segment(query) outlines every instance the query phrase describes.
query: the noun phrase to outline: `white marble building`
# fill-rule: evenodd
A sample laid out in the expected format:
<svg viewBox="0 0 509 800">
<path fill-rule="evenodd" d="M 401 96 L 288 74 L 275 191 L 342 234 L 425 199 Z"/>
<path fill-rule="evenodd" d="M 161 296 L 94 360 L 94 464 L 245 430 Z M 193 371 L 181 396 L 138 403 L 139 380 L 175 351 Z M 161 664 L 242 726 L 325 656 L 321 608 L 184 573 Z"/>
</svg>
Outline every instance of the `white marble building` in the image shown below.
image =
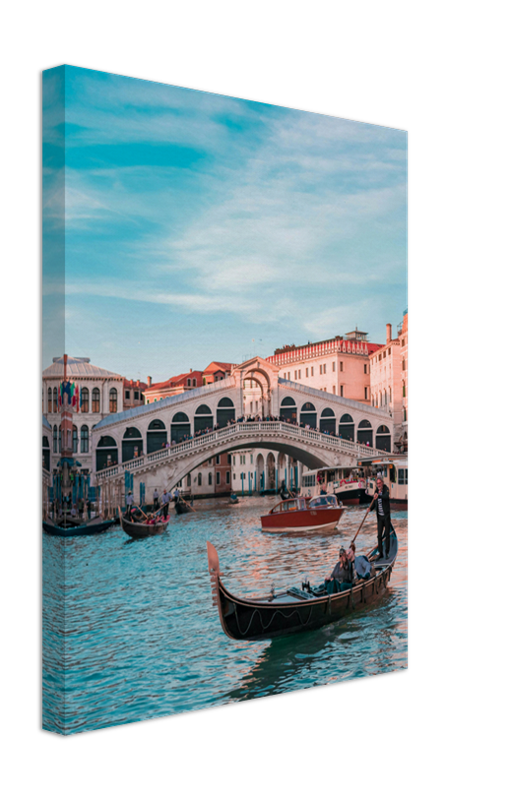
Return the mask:
<svg viewBox="0 0 509 800">
<path fill-rule="evenodd" d="M 83 468 L 93 471 L 94 467 L 92 458 L 91 435 L 92 427 L 109 414 L 123 411 L 123 376 L 91 364 L 89 358 L 68 357 L 67 361 L 67 378 L 78 385 L 80 402 L 73 416 L 73 451 Z M 63 357 L 53 359 L 53 363 L 43 371 L 42 410 L 51 429 L 50 440 L 50 472 L 56 467 L 60 451 L 60 437 L 59 433 L 60 415 L 57 402 L 59 386 L 63 379 Z"/>
</svg>

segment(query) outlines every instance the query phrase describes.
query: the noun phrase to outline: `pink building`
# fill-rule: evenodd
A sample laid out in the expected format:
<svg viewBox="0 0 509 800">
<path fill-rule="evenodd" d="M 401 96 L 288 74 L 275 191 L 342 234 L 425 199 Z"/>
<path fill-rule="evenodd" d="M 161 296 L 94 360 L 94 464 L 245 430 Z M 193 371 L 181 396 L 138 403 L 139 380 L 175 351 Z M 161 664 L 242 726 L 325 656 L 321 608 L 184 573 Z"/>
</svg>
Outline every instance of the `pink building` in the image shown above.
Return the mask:
<svg viewBox="0 0 509 800">
<path fill-rule="evenodd" d="M 371 380 L 371 399 L 372 405 L 386 410 L 392 415 L 394 422 L 394 435 L 395 441 L 407 442 L 407 419 L 408 385 L 407 373 L 408 367 L 408 314 L 406 311 L 396 339 L 392 337 L 392 324 L 386 324 L 386 343 L 371 356 L 370 376 Z"/>
</svg>

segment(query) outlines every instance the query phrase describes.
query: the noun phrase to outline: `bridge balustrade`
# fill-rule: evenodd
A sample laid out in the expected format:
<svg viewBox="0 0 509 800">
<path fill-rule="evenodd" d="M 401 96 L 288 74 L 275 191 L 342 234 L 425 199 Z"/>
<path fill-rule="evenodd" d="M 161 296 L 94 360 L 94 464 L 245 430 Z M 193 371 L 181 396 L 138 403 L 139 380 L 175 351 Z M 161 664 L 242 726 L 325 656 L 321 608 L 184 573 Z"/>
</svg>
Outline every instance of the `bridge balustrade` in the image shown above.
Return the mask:
<svg viewBox="0 0 509 800">
<path fill-rule="evenodd" d="M 237 423 L 215 431 L 195 437 L 175 445 L 112 467 L 106 468 L 96 473 L 97 478 L 101 481 L 120 474 L 126 470 L 130 472 L 146 463 L 151 463 L 175 456 L 190 451 L 195 451 L 206 448 L 218 440 L 238 439 L 240 434 L 251 434 L 255 431 L 266 432 L 283 432 L 295 439 L 300 440 L 304 439 L 329 445 L 359 456 L 387 456 L 386 452 L 334 436 L 305 428 L 285 422 L 274 421 L 272 422 L 249 422 Z"/>
</svg>

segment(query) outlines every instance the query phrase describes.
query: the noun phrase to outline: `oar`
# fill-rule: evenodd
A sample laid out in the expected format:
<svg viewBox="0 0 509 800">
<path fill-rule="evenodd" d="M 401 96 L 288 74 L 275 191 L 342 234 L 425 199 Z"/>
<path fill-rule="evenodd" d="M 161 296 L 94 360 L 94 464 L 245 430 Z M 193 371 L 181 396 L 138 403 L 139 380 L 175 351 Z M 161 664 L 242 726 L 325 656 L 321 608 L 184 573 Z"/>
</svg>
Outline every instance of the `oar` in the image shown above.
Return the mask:
<svg viewBox="0 0 509 800">
<path fill-rule="evenodd" d="M 351 543 L 352 544 L 354 543 L 366 519 L 368 514 L 371 510 L 374 502 L 375 502 L 375 497 L 373 497 L 373 499 L 361 523 Z"/>
</svg>

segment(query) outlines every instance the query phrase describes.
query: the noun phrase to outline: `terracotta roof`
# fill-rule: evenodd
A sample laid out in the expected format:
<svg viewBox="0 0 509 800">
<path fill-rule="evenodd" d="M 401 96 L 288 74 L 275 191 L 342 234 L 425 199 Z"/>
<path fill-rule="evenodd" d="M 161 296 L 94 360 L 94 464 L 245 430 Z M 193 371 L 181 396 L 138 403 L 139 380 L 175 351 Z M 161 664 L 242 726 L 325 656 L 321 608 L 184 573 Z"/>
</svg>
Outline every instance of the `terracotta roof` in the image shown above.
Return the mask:
<svg viewBox="0 0 509 800">
<path fill-rule="evenodd" d="M 218 371 L 231 371 L 236 365 L 232 363 L 228 362 L 224 362 L 212 361 L 203 372 L 203 374 L 209 374 Z"/>
<path fill-rule="evenodd" d="M 143 392 L 148 386 L 149 385 L 145 383 L 140 381 L 138 384 L 136 380 L 129 380 L 125 378 L 124 377 L 123 385 L 124 383 L 124 388 L 128 388 L 139 389 Z"/>
<path fill-rule="evenodd" d="M 179 375 L 171 377 L 166 381 L 154 384 L 147 388 L 148 393 L 155 389 L 157 391 L 165 389 L 174 388 L 183 385 L 185 385 L 188 378 L 192 379 L 196 378 L 197 381 L 201 381 L 203 373 L 200 371 L 193 371 L 191 372 L 183 373 Z"/>
</svg>

